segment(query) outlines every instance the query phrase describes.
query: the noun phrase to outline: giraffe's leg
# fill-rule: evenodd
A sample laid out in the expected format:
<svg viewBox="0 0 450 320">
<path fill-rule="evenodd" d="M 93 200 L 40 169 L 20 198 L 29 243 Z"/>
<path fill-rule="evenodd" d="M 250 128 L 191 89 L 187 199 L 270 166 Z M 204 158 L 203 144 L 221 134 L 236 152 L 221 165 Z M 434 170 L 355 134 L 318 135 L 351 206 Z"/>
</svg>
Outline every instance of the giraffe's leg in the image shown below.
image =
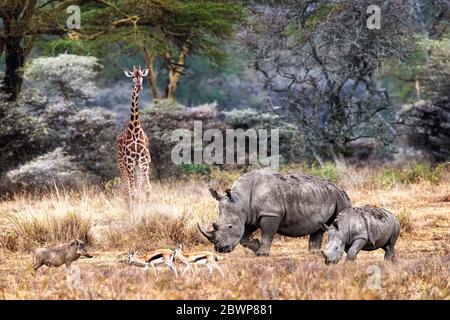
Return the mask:
<svg viewBox="0 0 450 320">
<path fill-rule="evenodd" d="M 136 172 L 136 188 L 137 194 L 139 197 L 139 199 L 142 199 L 141 194 L 145 194 L 145 200 L 148 200 L 148 189 L 149 185 L 148 170 L 148 166 L 144 163 L 139 163 L 138 168 Z"/>
<path fill-rule="evenodd" d="M 140 179 L 141 187 L 140 191 L 144 193 L 147 201 L 151 190 L 151 185 L 149 179 L 149 161 L 150 160 L 146 159 L 145 160 L 142 164 L 141 162 Z"/>
<path fill-rule="evenodd" d="M 130 208 L 131 207 L 132 189 L 132 184 L 131 184 L 129 171 L 125 160 L 121 158 L 119 154 L 118 156 L 118 163 L 120 175 L 124 186 L 126 190 L 127 200 L 127 204 Z"/>
<path fill-rule="evenodd" d="M 136 191 L 135 184 L 134 169 L 134 165 L 132 164 L 128 164 L 126 168 L 126 172 L 128 187 L 128 201 L 129 209 L 134 212 L 136 201 Z"/>
</svg>

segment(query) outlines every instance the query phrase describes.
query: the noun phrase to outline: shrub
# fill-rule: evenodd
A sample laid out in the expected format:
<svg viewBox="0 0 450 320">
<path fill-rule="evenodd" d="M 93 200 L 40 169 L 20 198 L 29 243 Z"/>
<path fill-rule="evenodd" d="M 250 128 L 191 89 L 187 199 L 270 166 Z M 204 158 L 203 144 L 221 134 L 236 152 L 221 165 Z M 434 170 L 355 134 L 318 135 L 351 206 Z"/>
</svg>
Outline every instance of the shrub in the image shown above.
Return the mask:
<svg viewBox="0 0 450 320">
<path fill-rule="evenodd" d="M 411 212 L 407 209 L 403 208 L 398 211 L 396 215 L 398 220 L 399 220 L 401 231 L 408 233 L 410 233 L 413 231 L 414 225 Z"/>
<path fill-rule="evenodd" d="M 6 174 L 3 188 L 11 191 L 24 190 L 50 189 L 57 185 L 61 185 L 75 188 L 79 188 L 88 181 L 95 182 L 95 177 L 87 173 L 81 165 L 77 162 L 73 156 L 69 155 L 61 148 L 56 148 L 55 150 L 38 157 L 20 166 L 16 169 L 12 170 Z"/>
<path fill-rule="evenodd" d="M 167 216 L 159 216 L 153 215 L 148 217 L 141 223 L 135 224 L 133 228 L 134 230 L 133 235 L 138 237 L 140 242 L 145 242 L 154 243 L 162 240 L 169 241 L 174 245 L 181 243 L 189 243 L 189 245 L 194 245 L 203 243 L 207 243 L 207 241 L 199 232 L 195 224 L 192 224 L 189 218 L 183 215 L 179 217 Z"/>
<path fill-rule="evenodd" d="M 267 129 L 270 139 L 271 129 L 279 129 L 279 143 L 280 163 L 286 163 L 290 161 L 297 161 L 300 159 L 305 159 L 305 146 L 302 134 L 298 130 L 295 126 L 283 120 L 284 119 L 275 113 L 265 112 L 249 109 L 234 109 L 225 113 L 225 123 L 233 129 L 244 129 L 242 130 L 253 129 L 257 130 L 262 129 Z"/>
<path fill-rule="evenodd" d="M 203 170 L 203 167 L 193 166 L 178 166 L 173 163 L 171 156 L 172 149 L 178 143 L 172 140 L 173 131 L 177 129 L 185 129 L 192 132 L 194 125 L 194 121 L 201 121 L 203 130 L 214 128 L 224 131 L 226 127 L 220 120 L 220 114 L 214 105 L 205 105 L 194 108 L 187 109 L 171 108 L 152 108 L 150 112 L 143 111 L 140 115 L 143 127 L 149 138 L 150 142 L 150 150 L 152 161 L 152 172 L 155 177 L 159 179 L 180 175 L 182 173 L 179 169 L 194 170 Z"/>
<path fill-rule="evenodd" d="M 434 166 L 428 163 L 415 162 L 407 168 L 401 169 L 386 169 L 382 170 L 379 174 L 375 176 L 375 182 L 383 187 L 391 187 L 397 184 L 406 184 L 417 183 L 425 181 L 435 184 L 439 183 L 444 177 L 446 173 L 450 167 L 447 163 L 442 163 Z"/>
<path fill-rule="evenodd" d="M 339 180 L 340 174 L 335 164 L 328 162 L 321 166 L 318 166 L 314 164 L 306 170 L 309 174 L 323 178 L 336 182 Z"/>
<path fill-rule="evenodd" d="M 206 164 L 181 164 L 180 166 L 179 164 L 179 169 L 183 174 L 190 175 L 208 175 L 211 171 L 211 166 Z"/>
<path fill-rule="evenodd" d="M 26 113 L 26 109 L 21 107 L 17 102 L 7 102 L 4 95 L 0 93 L 0 178 L 7 172 L 21 163 L 30 160 L 35 156 L 47 152 L 46 139 L 48 135 L 47 129 L 45 125 L 34 117 Z"/>
<path fill-rule="evenodd" d="M 97 58 L 90 56 L 81 56 L 69 54 L 60 54 L 55 57 L 41 57 L 33 60 L 25 66 L 24 78 L 28 80 L 33 81 L 33 85 L 44 93 L 49 97 L 61 97 L 67 102 L 70 100 L 83 100 L 92 97 L 96 90 L 96 86 L 94 80 L 97 74 L 97 70 L 101 67 Z"/>
<path fill-rule="evenodd" d="M 70 241 L 74 239 L 79 239 L 88 244 L 92 244 L 92 239 L 89 233 L 91 226 L 91 222 L 89 218 L 71 212 L 63 215 L 57 215 L 43 214 L 38 216 L 34 215 L 20 215 L 3 213 L 3 215 L 11 225 L 10 234 L 15 235 L 19 238 L 22 243 L 10 247 L 17 249 L 30 250 L 39 245 L 52 244 L 56 244 Z M 8 239 L 4 237 L 2 239 Z"/>
</svg>

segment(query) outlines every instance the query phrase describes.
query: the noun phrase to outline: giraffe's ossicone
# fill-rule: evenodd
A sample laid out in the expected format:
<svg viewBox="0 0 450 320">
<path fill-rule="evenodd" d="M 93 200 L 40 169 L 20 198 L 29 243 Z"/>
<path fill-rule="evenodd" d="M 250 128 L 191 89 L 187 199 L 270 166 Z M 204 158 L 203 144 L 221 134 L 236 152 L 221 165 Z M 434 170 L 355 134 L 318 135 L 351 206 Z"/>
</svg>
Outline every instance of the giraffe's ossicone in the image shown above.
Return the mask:
<svg viewBox="0 0 450 320">
<path fill-rule="evenodd" d="M 150 187 L 149 174 L 149 167 L 151 160 L 149 149 L 149 140 L 141 125 L 139 118 L 139 113 L 138 100 L 139 94 L 142 89 L 143 78 L 148 74 L 148 69 L 142 69 L 139 65 L 137 69 L 134 65 L 132 72 L 127 70 L 124 71 L 126 76 L 132 78 L 133 82 L 133 89 L 131 101 L 131 113 L 128 125 L 121 133 L 118 137 L 116 146 L 117 150 L 117 160 L 120 174 L 127 190 L 129 203 L 133 204 L 139 193 L 148 191 Z"/>
</svg>

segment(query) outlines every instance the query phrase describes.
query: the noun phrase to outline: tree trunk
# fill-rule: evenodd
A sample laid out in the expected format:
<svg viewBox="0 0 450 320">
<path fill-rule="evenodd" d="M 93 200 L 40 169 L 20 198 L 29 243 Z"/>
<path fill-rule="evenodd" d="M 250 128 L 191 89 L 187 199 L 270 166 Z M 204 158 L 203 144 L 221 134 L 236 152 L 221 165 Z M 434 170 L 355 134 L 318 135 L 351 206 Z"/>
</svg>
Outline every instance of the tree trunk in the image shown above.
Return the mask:
<svg viewBox="0 0 450 320">
<path fill-rule="evenodd" d="M 415 82 L 415 87 L 416 99 L 417 101 L 421 100 L 421 92 L 420 83 L 418 78 L 416 75 Z"/>
<path fill-rule="evenodd" d="M 4 47 L 5 59 L 5 70 L 4 87 L 3 89 L 5 93 L 9 95 L 9 100 L 13 101 L 17 99 L 20 92 L 21 87 L 23 80 L 22 76 L 20 73 L 22 68 L 24 64 L 24 51 L 21 45 L 22 37 L 6 37 L 6 42 Z"/>
<path fill-rule="evenodd" d="M 178 59 L 178 62 L 174 65 L 169 55 L 165 54 L 169 64 L 169 71 L 165 93 L 165 98 L 168 99 L 175 100 L 178 83 L 180 79 L 181 75 L 185 69 L 185 62 L 187 54 L 189 50 L 188 46 L 184 45 Z"/>
<path fill-rule="evenodd" d="M 169 72 L 166 89 L 165 94 L 165 98 L 168 99 L 175 100 L 175 96 L 177 88 L 177 87 L 181 73 L 171 70 Z"/>
<path fill-rule="evenodd" d="M 154 62 L 156 55 L 155 53 L 150 54 L 146 48 L 143 49 L 144 53 L 144 58 L 146 62 L 146 65 L 149 71 L 149 74 L 148 79 L 153 99 L 159 99 L 157 84 L 157 75 L 154 69 Z"/>
</svg>

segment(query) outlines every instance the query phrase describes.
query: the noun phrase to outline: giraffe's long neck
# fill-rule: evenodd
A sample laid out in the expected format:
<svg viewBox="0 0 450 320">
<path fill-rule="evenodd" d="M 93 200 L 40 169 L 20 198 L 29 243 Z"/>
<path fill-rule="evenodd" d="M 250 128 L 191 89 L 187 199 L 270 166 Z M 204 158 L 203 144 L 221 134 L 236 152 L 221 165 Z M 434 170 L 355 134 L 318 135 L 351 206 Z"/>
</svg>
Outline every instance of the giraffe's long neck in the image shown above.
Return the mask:
<svg viewBox="0 0 450 320">
<path fill-rule="evenodd" d="M 139 91 L 140 91 L 138 86 L 136 84 L 133 88 L 133 91 L 131 99 L 131 112 L 129 124 L 129 128 L 132 129 L 136 127 L 139 123 Z"/>
</svg>

